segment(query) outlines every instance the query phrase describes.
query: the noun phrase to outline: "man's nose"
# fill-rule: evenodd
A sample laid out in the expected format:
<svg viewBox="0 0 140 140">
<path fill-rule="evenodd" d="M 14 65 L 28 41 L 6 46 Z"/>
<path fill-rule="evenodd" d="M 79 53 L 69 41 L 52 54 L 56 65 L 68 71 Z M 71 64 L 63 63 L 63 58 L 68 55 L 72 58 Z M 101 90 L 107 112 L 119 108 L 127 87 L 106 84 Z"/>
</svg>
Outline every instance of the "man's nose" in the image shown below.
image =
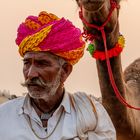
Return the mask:
<svg viewBox="0 0 140 140">
<path fill-rule="evenodd" d="M 27 75 L 29 79 L 31 79 L 37 77 L 38 77 L 38 73 L 37 68 L 33 65 L 31 65 L 28 71 L 28 75 Z"/>
</svg>

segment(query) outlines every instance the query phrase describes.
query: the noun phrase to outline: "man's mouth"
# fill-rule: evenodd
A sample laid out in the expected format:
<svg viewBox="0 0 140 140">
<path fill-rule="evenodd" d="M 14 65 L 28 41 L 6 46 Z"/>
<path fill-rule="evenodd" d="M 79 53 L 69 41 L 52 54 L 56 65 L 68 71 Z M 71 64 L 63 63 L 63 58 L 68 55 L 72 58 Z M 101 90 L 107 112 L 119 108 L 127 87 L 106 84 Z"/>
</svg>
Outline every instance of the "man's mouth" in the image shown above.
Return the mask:
<svg viewBox="0 0 140 140">
<path fill-rule="evenodd" d="M 33 89 L 33 88 L 36 89 L 40 89 L 45 88 L 37 84 L 28 84 L 27 87 Z"/>
</svg>

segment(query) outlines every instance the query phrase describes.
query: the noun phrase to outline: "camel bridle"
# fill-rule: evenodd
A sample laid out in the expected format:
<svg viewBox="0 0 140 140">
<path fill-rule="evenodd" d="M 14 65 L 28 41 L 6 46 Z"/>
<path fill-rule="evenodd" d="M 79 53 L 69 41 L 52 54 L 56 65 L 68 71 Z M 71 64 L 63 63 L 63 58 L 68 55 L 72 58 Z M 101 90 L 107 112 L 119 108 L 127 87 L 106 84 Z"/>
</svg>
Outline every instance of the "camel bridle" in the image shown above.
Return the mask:
<svg viewBox="0 0 140 140">
<path fill-rule="evenodd" d="M 136 107 L 133 106 L 126 102 L 126 101 L 122 96 L 120 93 L 120 92 L 115 82 L 111 67 L 109 57 L 108 55 L 107 44 L 105 30 L 104 31 L 105 27 L 109 21 L 113 12 L 116 8 L 119 9 L 120 7 L 120 6 L 116 1 L 110 0 L 110 2 L 111 6 L 110 11 L 107 17 L 107 18 L 104 23 L 100 26 L 94 25 L 96 24 L 91 24 L 87 22 L 83 15 L 83 9 L 81 5 L 80 7 L 79 16 L 83 23 L 88 27 L 90 27 L 96 29 L 101 32 L 102 37 L 104 45 L 105 53 L 107 68 L 109 76 L 110 81 L 115 94 L 119 101 L 126 106 L 132 109 L 139 110 L 140 110 L 140 108 Z M 88 39 L 91 40 L 93 40 L 99 36 L 88 34 L 87 35 L 87 30 L 85 28 L 84 30 L 83 37 L 87 37 L 88 35 Z"/>
</svg>

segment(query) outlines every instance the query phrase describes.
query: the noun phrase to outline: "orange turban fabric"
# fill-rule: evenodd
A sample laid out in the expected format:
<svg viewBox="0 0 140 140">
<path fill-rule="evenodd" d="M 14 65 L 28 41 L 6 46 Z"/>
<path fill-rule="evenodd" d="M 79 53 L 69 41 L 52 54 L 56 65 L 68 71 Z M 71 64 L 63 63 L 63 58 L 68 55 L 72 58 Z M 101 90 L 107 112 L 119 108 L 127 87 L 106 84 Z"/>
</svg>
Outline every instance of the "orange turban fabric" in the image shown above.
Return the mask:
<svg viewBox="0 0 140 140">
<path fill-rule="evenodd" d="M 26 52 L 31 51 L 48 51 L 63 58 L 71 64 L 73 65 L 79 61 L 79 60 L 83 55 L 85 46 L 85 42 L 82 39 L 82 35 L 80 29 L 75 27 L 70 21 L 65 19 L 66 18 L 59 18 L 55 15 L 50 13 L 44 12 L 40 12 L 39 16 L 28 16 L 25 21 L 21 24 L 20 25 L 18 29 L 18 35 L 17 33 L 16 43 L 19 47 L 19 52 L 22 57 L 24 56 Z"/>
</svg>

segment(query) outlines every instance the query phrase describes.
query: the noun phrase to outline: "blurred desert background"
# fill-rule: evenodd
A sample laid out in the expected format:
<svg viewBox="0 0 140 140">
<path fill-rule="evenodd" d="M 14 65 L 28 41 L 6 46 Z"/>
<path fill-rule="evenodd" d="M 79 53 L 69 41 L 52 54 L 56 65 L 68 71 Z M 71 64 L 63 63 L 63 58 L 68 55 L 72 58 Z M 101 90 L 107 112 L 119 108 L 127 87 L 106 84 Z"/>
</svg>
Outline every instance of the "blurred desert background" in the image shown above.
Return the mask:
<svg viewBox="0 0 140 140">
<path fill-rule="evenodd" d="M 16 34 L 18 25 L 29 15 L 37 15 L 41 11 L 46 11 L 54 13 L 60 17 L 64 17 L 72 21 L 74 25 L 82 29 L 82 24 L 78 16 L 78 12 L 79 10 L 74 0 L 26 0 L 22 1 L 16 0 L 1 0 L 0 9 L 0 91 L 6 90 L 10 92 L 10 94 L 22 95 L 27 90 L 21 87 L 20 83 L 24 81 L 24 78 L 22 72 L 22 59 L 18 53 L 18 48 L 15 43 Z M 126 40 L 126 46 L 122 54 L 122 62 L 123 70 L 127 66 L 134 60 L 140 56 L 139 38 L 140 36 L 140 0 L 122 0 L 120 14 L 119 18 L 120 22 L 120 29 L 121 33 L 125 36 Z M 89 94 L 93 94 L 99 97 L 100 95 L 100 90 L 99 86 L 95 60 L 91 57 L 86 50 L 84 56 L 79 63 L 74 66 L 72 73 L 65 84 L 66 90 L 71 92 L 80 91 L 84 91 Z"/>
</svg>

